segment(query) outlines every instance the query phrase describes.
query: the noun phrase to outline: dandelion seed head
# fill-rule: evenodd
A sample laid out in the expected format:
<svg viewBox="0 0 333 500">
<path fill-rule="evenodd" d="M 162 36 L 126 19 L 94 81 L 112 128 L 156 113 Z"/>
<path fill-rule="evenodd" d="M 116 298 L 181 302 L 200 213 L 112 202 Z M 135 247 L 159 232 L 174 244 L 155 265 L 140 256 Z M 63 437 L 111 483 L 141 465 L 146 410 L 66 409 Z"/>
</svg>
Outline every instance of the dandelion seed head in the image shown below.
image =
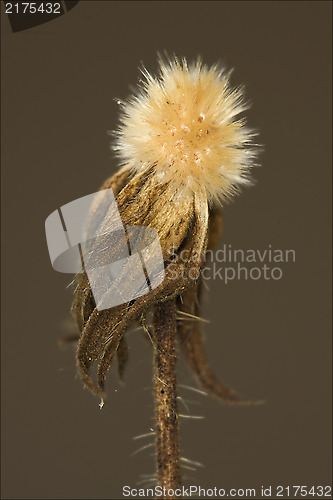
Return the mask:
<svg viewBox="0 0 333 500">
<path fill-rule="evenodd" d="M 254 134 L 239 116 L 247 107 L 244 101 L 242 88 L 230 88 L 229 74 L 217 66 L 208 67 L 199 60 L 189 66 L 184 58 L 181 62 L 175 58 L 165 63 L 160 60 L 160 72 L 158 77 L 153 77 L 146 69 L 142 71 L 145 79 L 142 83 L 137 94 L 131 97 L 123 106 L 120 126 L 116 133 L 117 139 L 114 147 L 123 164 L 137 172 L 153 167 L 159 181 L 170 184 L 182 195 L 191 194 L 204 187 L 210 202 L 222 201 L 231 197 L 241 186 L 250 182 L 249 173 L 256 152 L 250 142 Z"/>
</svg>

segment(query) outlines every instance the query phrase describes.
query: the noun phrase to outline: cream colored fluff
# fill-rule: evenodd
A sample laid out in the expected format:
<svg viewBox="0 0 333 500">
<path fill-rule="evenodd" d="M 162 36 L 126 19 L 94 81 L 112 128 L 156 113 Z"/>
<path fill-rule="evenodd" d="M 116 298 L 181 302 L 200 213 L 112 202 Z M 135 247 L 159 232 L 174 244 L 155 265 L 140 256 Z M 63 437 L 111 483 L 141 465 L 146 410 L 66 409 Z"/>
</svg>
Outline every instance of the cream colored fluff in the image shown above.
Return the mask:
<svg viewBox="0 0 333 500">
<path fill-rule="evenodd" d="M 158 182 L 168 183 L 174 192 L 173 198 L 188 198 L 205 187 L 208 202 L 221 202 L 231 197 L 241 185 L 249 183 L 249 172 L 255 153 L 251 140 L 254 134 L 238 116 L 246 107 L 243 100 L 243 92 L 241 88 L 231 89 L 229 82 L 229 75 L 217 66 L 208 67 L 199 60 L 189 66 L 184 58 L 181 62 L 176 58 L 165 62 L 160 61 L 160 73 L 158 77 L 151 76 L 147 70 L 142 70 L 145 78 L 137 95 L 131 97 L 123 106 L 121 121 L 117 134 L 115 149 L 123 164 L 137 174 L 153 166 Z"/>
</svg>

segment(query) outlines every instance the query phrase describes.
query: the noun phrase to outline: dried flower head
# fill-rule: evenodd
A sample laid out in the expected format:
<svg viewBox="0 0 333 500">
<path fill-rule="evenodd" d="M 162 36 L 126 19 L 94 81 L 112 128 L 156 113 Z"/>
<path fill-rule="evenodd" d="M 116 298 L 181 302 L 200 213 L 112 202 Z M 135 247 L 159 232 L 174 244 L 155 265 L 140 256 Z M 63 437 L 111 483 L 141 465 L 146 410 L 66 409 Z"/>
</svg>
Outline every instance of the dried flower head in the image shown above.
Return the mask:
<svg viewBox="0 0 333 500">
<path fill-rule="evenodd" d="M 148 331 L 147 321 L 148 313 L 157 304 L 172 300 L 178 303 L 177 337 L 203 389 L 224 401 L 241 402 L 240 398 L 231 390 L 219 383 L 211 372 L 204 354 L 199 322 L 202 281 L 193 270 L 200 270 L 206 248 L 216 245 L 221 225 L 221 202 L 235 193 L 240 186 L 248 182 L 254 151 L 251 141 L 252 133 L 238 116 L 245 108 L 241 89 L 231 89 L 228 75 L 216 66 L 209 68 L 200 62 L 188 66 L 185 60 L 179 61 L 175 58 L 167 63 L 160 63 L 160 77 L 154 78 L 144 69 L 145 80 L 138 94 L 123 104 L 123 111 L 115 148 L 122 161 L 122 168 L 102 185 L 101 189 L 112 188 L 115 194 L 119 211 L 125 226 L 149 226 L 157 230 L 165 265 L 165 278 L 159 286 L 146 295 L 111 309 L 98 311 L 94 300 L 86 273 L 78 274 L 73 307 L 80 333 L 77 355 L 78 370 L 85 386 L 96 394 L 103 395 L 106 374 L 114 355 L 117 355 L 119 372 L 121 377 L 128 357 L 124 334 L 130 325 L 137 321 Z M 112 223 L 110 215 L 105 213 L 101 222 L 106 233 Z M 98 361 L 97 380 L 92 379 L 92 366 Z M 95 243 L 105 250 L 107 239 Z M 138 278 L 134 274 L 127 277 L 129 283 Z M 153 332 L 150 332 L 155 348 L 157 344 Z M 184 249 L 188 258 L 184 261 L 181 254 Z"/>
</svg>

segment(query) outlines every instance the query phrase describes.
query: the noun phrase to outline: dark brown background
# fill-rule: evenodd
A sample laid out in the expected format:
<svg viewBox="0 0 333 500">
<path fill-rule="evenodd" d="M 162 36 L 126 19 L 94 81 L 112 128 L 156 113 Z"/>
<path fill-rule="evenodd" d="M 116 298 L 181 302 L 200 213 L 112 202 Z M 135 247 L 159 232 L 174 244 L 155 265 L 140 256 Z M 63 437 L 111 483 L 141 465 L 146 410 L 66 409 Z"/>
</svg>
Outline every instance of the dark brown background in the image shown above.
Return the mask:
<svg viewBox="0 0 333 500">
<path fill-rule="evenodd" d="M 132 437 L 149 431 L 152 422 L 151 375 L 151 348 L 138 333 L 130 333 L 130 357 L 124 389 L 119 386 L 113 366 L 108 381 L 108 399 L 103 411 L 75 376 L 74 348 L 58 349 L 57 340 L 66 333 L 71 291 L 66 289 L 70 276 L 52 271 L 44 235 L 44 220 L 59 206 L 94 191 L 117 167 L 109 147 L 108 131 L 116 126 L 118 109 L 113 97 L 126 98 L 139 75 L 138 67 L 142 61 L 153 73 L 156 69 L 156 52 L 165 50 L 193 59 L 200 53 L 207 64 L 222 60 L 227 67 L 234 67 L 233 84 L 245 83 L 253 107 L 248 114 L 250 124 L 260 130 L 260 142 L 265 145 L 261 168 L 253 172 L 258 183 L 225 209 L 224 243 L 240 248 L 296 249 L 296 263 L 284 264 L 282 281 L 234 281 L 226 286 L 220 279 L 210 283 L 204 315 L 212 321 L 205 329 L 210 360 L 220 378 L 247 396 L 268 401 L 264 406 L 249 408 L 225 407 L 210 399 L 183 389 L 180 394 L 188 399 L 191 413 L 205 416 L 204 421 L 182 421 L 182 454 L 205 465 L 196 472 L 186 471 L 186 484 L 199 484 L 204 487 L 245 488 L 274 485 L 325 485 L 330 483 L 331 460 L 330 422 L 331 418 L 330 291 L 331 63 L 331 4 L 327 2 L 80 2 L 70 13 L 39 27 L 13 34 L 6 16 L 2 15 L 2 80 L 3 250 L 2 449 L 3 455 L 2 496 L 9 499 L 92 499 L 120 498 L 123 484 L 135 486 L 141 474 L 154 472 L 152 448 L 132 457 L 131 453 L 145 442 L 133 441 Z M 180 370 L 182 384 L 194 385 L 186 368 Z"/>
</svg>

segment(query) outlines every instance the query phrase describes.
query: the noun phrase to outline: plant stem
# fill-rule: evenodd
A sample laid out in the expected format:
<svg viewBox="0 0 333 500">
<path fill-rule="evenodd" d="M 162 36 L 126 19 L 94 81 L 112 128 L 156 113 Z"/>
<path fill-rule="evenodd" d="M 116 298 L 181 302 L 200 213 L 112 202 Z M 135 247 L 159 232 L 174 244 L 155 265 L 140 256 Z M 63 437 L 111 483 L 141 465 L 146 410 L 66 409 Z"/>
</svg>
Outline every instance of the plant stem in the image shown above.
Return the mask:
<svg viewBox="0 0 333 500">
<path fill-rule="evenodd" d="M 175 489 L 180 487 L 179 451 L 178 438 L 178 417 L 177 408 L 176 375 L 175 371 L 176 365 L 176 352 L 175 348 L 176 336 L 176 308 L 175 299 L 170 301 L 155 305 L 153 318 L 154 336 L 154 383 L 156 424 L 155 428 L 156 434 L 157 474 L 158 484 L 166 489 Z M 177 497 L 165 495 L 163 499 L 175 498 Z"/>
</svg>

